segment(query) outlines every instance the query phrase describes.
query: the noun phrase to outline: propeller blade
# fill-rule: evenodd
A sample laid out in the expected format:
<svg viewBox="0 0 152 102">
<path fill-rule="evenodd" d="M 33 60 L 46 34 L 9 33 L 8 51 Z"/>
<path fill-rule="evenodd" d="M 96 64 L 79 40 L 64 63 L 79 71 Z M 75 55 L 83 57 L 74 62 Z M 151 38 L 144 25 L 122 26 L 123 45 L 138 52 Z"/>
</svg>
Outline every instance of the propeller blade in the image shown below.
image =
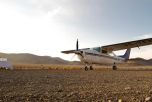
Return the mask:
<svg viewBox="0 0 152 102">
<path fill-rule="evenodd" d="M 75 54 L 71 57 L 71 61 L 75 58 L 76 54 Z"/>
<path fill-rule="evenodd" d="M 79 43 L 77 38 L 76 48 L 77 52 L 79 49 Z"/>
</svg>

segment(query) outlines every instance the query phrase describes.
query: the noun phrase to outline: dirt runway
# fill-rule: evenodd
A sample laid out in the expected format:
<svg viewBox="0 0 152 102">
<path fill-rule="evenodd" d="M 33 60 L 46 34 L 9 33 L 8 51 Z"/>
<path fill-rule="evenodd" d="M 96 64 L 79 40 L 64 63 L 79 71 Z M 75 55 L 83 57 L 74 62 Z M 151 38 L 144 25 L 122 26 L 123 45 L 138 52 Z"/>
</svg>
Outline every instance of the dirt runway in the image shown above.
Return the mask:
<svg viewBox="0 0 152 102">
<path fill-rule="evenodd" d="M 111 99 L 111 102 L 118 102 L 118 100 L 121 102 L 144 102 L 145 100 L 150 101 L 152 97 L 152 71 L 126 71 L 120 70 L 116 71 L 108 70 L 95 70 L 91 71 L 77 70 L 14 70 L 12 71 L 0 71 L 0 102 L 6 101 L 10 102 L 11 101 L 20 101 L 38 102 L 36 101 L 45 102 L 55 102 L 61 102 L 59 101 L 65 102 L 70 101 L 75 102 L 79 101 L 80 102 L 97 101 L 102 102 L 106 102 Z"/>
</svg>

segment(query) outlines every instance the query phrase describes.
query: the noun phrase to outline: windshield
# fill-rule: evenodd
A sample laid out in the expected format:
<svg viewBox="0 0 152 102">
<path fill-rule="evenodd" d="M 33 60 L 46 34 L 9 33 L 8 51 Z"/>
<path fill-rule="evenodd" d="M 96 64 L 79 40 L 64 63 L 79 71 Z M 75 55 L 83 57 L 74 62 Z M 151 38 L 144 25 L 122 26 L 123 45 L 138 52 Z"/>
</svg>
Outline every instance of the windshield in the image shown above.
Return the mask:
<svg viewBox="0 0 152 102">
<path fill-rule="evenodd" d="M 101 50 L 101 48 L 99 47 L 94 47 L 96 48 L 91 48 L 94 50 L 100 52 Z"/>
</svg>

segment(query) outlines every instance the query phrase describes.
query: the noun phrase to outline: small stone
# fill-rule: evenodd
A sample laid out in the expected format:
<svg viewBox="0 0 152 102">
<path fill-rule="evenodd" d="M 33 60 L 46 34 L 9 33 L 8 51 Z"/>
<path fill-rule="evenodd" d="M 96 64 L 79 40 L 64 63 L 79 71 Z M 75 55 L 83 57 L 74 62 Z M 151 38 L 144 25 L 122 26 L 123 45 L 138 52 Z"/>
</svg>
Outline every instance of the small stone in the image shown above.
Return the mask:
<svg viewBox="0 0 152 102">
<path fill-rule="evenodd" d="M 149 94 L 152 94 L 152 88 L 149 92 Z"/>
<path fill-rule="evenodd" d="M 132 88 L 130 87 L 126 87 L 125 90 L 130 90 Z"/>
<path fill-rule="evenodd" d="M 108 102 L 113 102 L 110 100 L 108 100 Z"/>
<path fill-rule="evenodd" d="M 50 77 L 46 75 L 45 78 L 49 78 Z"/>
<path fill-rule="evenodd" d="M 107 102 L 104 100 L 100 100 L 102 101 L 98 101 L 101 102 Z"/>
<path fill-rule="evenodd" d="M 151 102 L 152 100 L 152 98 L 150 97 L 146 97 L 145 100 L 145 102 Z"/>
<path fill-rule="evenodd" d="M 131 102 L 140 102 L 138 99 L 134 98 L 130 99 L 133 101 Z"/>
<path fill-rule="evenodd" d="M 77 102 L 84 102 L 82 100 L 78 100 Z"/>
<path fill-rule="evenodd" d="M 118 102 L 122 102 L 122 99 L 119 99 Z"/>
<path fill-rule="evenodd" d="M 73 92 L 69 93 L 67 96 L 69 97 L 73 95 L 75 93 Z"/>
<path fill-rule="evenodd" d="M 60 89 L 56 92 L 64 92 L 62 91 L 64 90 Z"/>
<path fill-rule="evenodd" d="M 140 94 L 140 91 L 136 91 L 137 94 Z"/>
</svg>

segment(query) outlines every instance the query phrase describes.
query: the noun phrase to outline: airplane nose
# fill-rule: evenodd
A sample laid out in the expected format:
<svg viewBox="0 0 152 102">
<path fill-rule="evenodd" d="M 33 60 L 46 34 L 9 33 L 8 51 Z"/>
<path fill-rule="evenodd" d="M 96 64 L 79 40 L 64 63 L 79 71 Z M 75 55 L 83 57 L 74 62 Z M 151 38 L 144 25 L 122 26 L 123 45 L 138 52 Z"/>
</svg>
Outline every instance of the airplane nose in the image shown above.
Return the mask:
<svg viewBox="0 0 152 102">
<path fill-rule="evenodd" d="M 84 51 L 79 51 L 78 55 L 79 54 L 83 59 L 84 57 Z"/>
</svg>

